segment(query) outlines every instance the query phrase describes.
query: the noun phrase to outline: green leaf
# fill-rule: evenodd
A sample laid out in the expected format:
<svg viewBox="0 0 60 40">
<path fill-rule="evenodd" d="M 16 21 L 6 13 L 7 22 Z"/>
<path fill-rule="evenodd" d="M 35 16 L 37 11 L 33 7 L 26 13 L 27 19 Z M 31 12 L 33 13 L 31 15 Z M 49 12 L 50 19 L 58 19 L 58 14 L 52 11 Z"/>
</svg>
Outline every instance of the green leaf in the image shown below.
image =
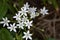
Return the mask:
<svg viewBox="0 0 60 40">
<path fill-rule="evenodd" d="M 0 40 L 13 40 L 13 38 L 9 31 L 7 29 L 3 28 L 1 29 L 0 30 Z"/>
<path fill-rule="evenodd" d="M 23 40 L 22 36 L 22 32 L 21 34 L 17 36 L 17 40 Z"/>
<path fill-rule="evenodd" d="M 6 12 L 7 12 L 7 8 L 6 1 L 1 2 L 0 0 L 0 19 L 5 16 Z"/>
</svg>

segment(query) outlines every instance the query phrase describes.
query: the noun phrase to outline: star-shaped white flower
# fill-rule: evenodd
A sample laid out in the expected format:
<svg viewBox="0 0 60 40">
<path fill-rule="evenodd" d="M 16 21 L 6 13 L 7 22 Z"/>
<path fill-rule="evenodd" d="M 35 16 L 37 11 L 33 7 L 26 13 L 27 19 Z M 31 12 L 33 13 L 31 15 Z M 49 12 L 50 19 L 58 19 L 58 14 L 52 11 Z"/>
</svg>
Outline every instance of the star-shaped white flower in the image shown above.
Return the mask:
<svg viewBox="0 0 60 40">
<path fill-rule="evenodd" d="M 15 14 L 17 15 L 12 17 L 15 18 L 17 19 L 15 20 L 21 20 L 20 16 L 21 17 L 20 13 L 19 12 L 18 14 Z"/>
<path fill-rule="evenodd" d="M 29 8 L 28 12 L 31 13 L 35 13 L 37 8 L 31 7 L 33 8 Z"/>
<path fill-rule="evenodd" d="M 25 31 L 24 34 L 23 38 L 26 38 L 26 40 L 30 39 L 31 40 L 32 40 L 32 36 L 31 38 L 32 34 L 31 35 L 28 29 L 27 34 Z"/>
<path fill-rule="evenodd" d="M 22 6 L 21 11 L 19 11 L 23 17 L 23 15 L 26 16 L 27 16 L 27 12 L 29 12 L 25 9 L 27 8 L 23 8 Z"/>
<path fill-rule="evenodd" d="M 28 21 L 25 23 L 28 28 L 29 30 L 32 25 L 32 22 L 34 21 Z"/>
<path fill-rule="evenodd" d="M 24 23 L 28 21 L 29 19 L 27 17 L 23 16 L 21 21 Z"/>
<path fill-rule="evenodd" d="M 29 6 L 27 1 L 25 5 L 24 3 L 24 8 L 29 9 L 30 4 Z"/>
<path fill-rule="evenodd" d="M 11 22 L 6 18 L 8 17 L 4 18 L 1 18 L 4 20 L 0 22 L 1 25 L 2 23 L 4 28 L 4 26 L 8 26 L 10 25 L 7 23 Z"/>
<path fill-rule="evenodd" d="M 31 13 L 30 16 L 30 18 L 35 18 L 36 16 L 36 14 L 35 13 Z"/>
<path fill-rule="evenodd" d="M 7 29 L 11 29 L 9 30 L 12 31 L 16 32 L 17 25 L 16 27 L 14 22 L 13 25 L 11 23 L 9 28 L 8 26 Z"/>
<path fill-rule="evenodd" d="M 48 9 L 47 11 L 45 7 L 42 8 L 44 9 L 40 9 L 40 13 L 43 15 L 48 14 Z"/>
<path fill-rule="evenodd" d="M 22 29 L 24 29 L 24 23 L 23 22 L 19 22 L 21 23 L 17 24 L 18 27 Z"/>
</svg>

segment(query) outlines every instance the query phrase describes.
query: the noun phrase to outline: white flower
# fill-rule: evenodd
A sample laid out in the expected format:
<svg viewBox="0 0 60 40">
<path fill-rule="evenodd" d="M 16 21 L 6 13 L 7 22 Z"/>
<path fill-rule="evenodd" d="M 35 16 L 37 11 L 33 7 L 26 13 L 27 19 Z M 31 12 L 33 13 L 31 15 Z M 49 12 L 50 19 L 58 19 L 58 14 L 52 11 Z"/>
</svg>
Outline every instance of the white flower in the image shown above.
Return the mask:
<svg viewBox="0 0 60 40">
<path fill-rule="evenodd" d="M 19 11 L 23 17 L 23 15 L 26 16 L 27 16 L 27 12 L 29 12 L 25 9 L 27 8 L 23 8 L 22 6 L 21 11 Z"/>
<path fill-rule="evenodd" d="M 6 27 L 11 30 L 9 31 L 13 31 L 16 32 L 17 25 L 16 27 L 14 22 L 12 26 L 12 24 L 10 24 L 10 27 Z"/>
<path fill-rule="evenodd" d="M 28 21 L 29 19 L 27 17 L 23 16 L 21 21 L 24 23 Z"/>
<path fill-rule="evenodd" d="M 35 18 L 36 16 L 36 9 L 38 8 L 36 8 L 32 7 L 34 8 L 29 8 L 28 12 L 30 13 L 30 18 Z"/>
<path fill-rule="evenodd" d="M 21 23 L 17 24 L 18 27 L 22 29 L 24 29 L 24 23 L 23 22 L 19 22 Z"/>
<path fill-rule="evenodd" d="M 24 3 L 24 8 L 29 9 L 30 4 L 29 6 L 27 1 L 25 5 Z"/>
<path fill-rule="evenodd" d="M 29 8 L 28 12 L 31 13 L 35 13 L 37 8 L 32 7 L 34 8 Z"/>
<path fill-rule="evenodd" d="M 1 18 L 4 20 L 0 22 L 0 24 L 4 24 L 3 27 L 5 26 L 9 26 L 8 22 L 9 24 L 10 21 L 6 18 L 8 17 L 4 18 Z"/>
<path fill-rule="evenodd" d="M 40 9 L 40 13 L 43 15 L 48 14 L 48 9 L 47 11 L 45 7 L 42 8 L 44 9 Z"/>
<path fill-rule="evenodd" d="M 35 13 L 31 13 L 30 16 L 30 18 L 35 18 L 36 16 L 36 14 Z"/>
<path fill-rule="evenodd" d="M 12 17 L 15 18 L 17 19 L 15 20 L 21 20 L 20 16 L 21 17 L 20 13 L 19 12 L 18 14 L 15 14 L 17 15 Z"/>
<path fill-rule="evenodd" d="M 25 23 L 29 30 L 30 28 L 31 25 L 32 27 L 32 22 L 34 21 L 29 21 L 31 22 L 28 21 Z"/>
<path fill-rule="evenodd" d="M 25 31 L 24 34 L 23 38 L 26 38 L 26 40 L 30 39 L 31 40 L 32 40 L 32 36 L 31 38 L 32 34 L 31 35 L 28 29 L 27 34 Z"/>
</svg>

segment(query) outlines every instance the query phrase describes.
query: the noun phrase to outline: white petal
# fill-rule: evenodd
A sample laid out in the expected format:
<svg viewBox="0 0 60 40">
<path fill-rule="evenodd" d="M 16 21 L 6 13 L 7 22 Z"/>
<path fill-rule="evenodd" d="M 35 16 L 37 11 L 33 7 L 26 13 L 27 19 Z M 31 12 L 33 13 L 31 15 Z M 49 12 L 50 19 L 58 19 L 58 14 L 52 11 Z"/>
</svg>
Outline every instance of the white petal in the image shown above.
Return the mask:
<svg viewBox="0 0 60 40">
<path fill-rule="evenodd" d="M 12 29 L 9 30 L 12 31 Z"/>
<path fill-rule="evenodd" d="M 13 18 L 16 18 L 16 16 L 13 16 Z"/>
<path fill-rule="evenodd" d="M 8 22 L 10 22 L 9 19 Z"/>
<path fill-rule="evenodd" d="M 27 36 L 26 39 L 27 40 L 28 40 Z"/>
<path fill-rule="evenodd" d="M 48 12 L 47 8 L 45 11 Z"/>
<path fill-rule="evenodd" d="M 9 25 L 12 27 L 12 24 Z"/>
<path fill-rule="evenodd" d="M 0 23 L 1 24 L 5 22 L 3 21 L 1 22 Z"/>
<path fill-rule="evenodd" d="M 11 27 L 7 27 L 7 29 L 11 29 Z"/>
<path fill-rule="evenodd" d="M 5 27 L 5 24 L 3 24 L 3 27 Z"/>
<path fill-rule="evenodd" d="M 21 37 L 24 38 L 26 38 L 26 36 Z"/>
<path fill-rule="evenodd" d="M 28 26 L 28 29 L 30 29 L 30 26 Z"/>
<path fill-rule="evenodd" d="M 32 40 L 32 37 L 28 36 L 30 37 L 28 38 Z"/>
<path fill-rule="evenodd" d="M 15 32 L 16 32 L 16 29 L 12 30 Z"/>
<path fill-rule="evenodd" d="M 30 32 L 28 29 L 27 33 L 29 34 Z"/>
<path fill-rule="evenodd" d="M 26 34 L 26 32 L 23 33 Z"/>
<path fill-rule="evenodd" d="M 14 28 L 17 28 L 17 26 L 14 26 Z"/>
<path fill-rule="evenodd" d="M 33 21 L 30 21 L 31 24 Z"/>
<path fill-rule="evenodd" d="M 6 25 L 9 26 L 8 22 Z"/>
<path fill-rule="evenodd" d="M 32 34 L 28 34 L 31 36 L 32 36 Z"/>
<path fill-rule="evenodd" d="M 15 26 L 15 23 L 13 23 L 13 26 Z"/>
<path fill-rule="evenodd" d="M 5 18 L 1 18 L 4 20 L 5 20 Z"/>
<path fill-rule="evenodd" d="M 27 16 L 26 12 L 25 15 L 26 16 Z"/>
<path fill-rule="evenodd" d="M 45 7 L 43 7 L 43 10 L 45 10 Z"/>
</svg>

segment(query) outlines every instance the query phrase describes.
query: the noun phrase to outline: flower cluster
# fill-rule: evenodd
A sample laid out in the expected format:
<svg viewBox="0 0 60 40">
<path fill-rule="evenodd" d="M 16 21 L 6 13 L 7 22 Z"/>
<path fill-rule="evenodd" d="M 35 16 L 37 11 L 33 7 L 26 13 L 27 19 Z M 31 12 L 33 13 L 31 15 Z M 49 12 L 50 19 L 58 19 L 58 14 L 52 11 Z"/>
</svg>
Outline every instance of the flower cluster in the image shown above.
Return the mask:
<svg viewBox="0 0 60 40">
<path fill-rule="evenodd" d="M 32 18 L 34 18 L 40 14 L 38 13 L 37 13 L 36 9 L 38 8 L 32 7 L 28 7 L 30 6 L 27 1 L 26 5 L 25 3 L 23 7 L 21 7 L 21 10 L 17 12 L 19 13 L 16 13 L 16 15 L 12 17 L 15 19 L 16 19 L 17 23 L 9 24 L 7 24 L 11 21 L 10 20 L 9 21 L 7 17 L 2 19 L 4 20 L 0 22 L 0 24 L 4 24 L 3 27 L 7 26 L 7 30 L 8 29 L 11 31 L 17 32 L 16 29 L 17 28 L 22 29 L 23 30 L 25 26 L 28 30 L 27 32 L 24 32 L 24 36 L 21 38 L 26 38 L 26 40 L 28 40 L 28 38 L 31 40 L 32 40 L 32 36 L 31 38 L 32 34 L 30 34 L 29 29 L 32 28 L 30 27 L 34 25 L 32 25 L 33 21 Z M 49 10 L 44 9 L 46 8 L 44 6 L 43 9 L 40 9 L 40 13 L 43 15 L 48 14 L 47 10 L 48 11 Z"/>
</svg>

